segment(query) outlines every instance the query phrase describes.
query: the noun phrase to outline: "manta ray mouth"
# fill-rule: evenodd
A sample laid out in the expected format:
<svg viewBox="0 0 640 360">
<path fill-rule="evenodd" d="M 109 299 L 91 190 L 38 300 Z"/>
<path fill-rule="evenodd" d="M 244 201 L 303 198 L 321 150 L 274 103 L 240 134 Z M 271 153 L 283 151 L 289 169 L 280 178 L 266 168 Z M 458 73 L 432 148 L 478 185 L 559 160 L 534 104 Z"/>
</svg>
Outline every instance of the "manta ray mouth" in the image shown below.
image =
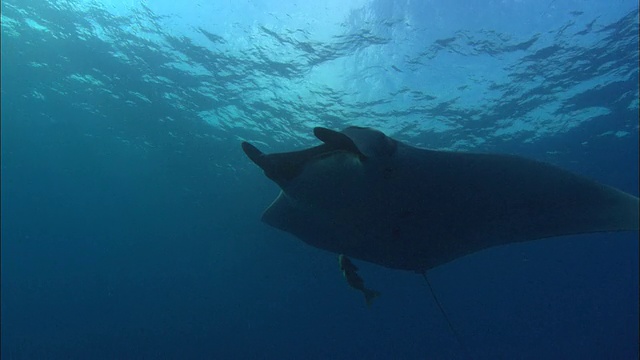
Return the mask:
<svg viewBox="0 0 640 360">
<path fill-rule="evenodd" d="M 331 150 L 320 154 L 308 160 L 309 164 L 305 164 L 305 166 L 319 162 L 325 161 L 331 158 L 338 157 L 342 155 L 346 155 L 348 156 L 355 157 L 356 155 L 348 151 L 342 150 Z"/>
</svg>

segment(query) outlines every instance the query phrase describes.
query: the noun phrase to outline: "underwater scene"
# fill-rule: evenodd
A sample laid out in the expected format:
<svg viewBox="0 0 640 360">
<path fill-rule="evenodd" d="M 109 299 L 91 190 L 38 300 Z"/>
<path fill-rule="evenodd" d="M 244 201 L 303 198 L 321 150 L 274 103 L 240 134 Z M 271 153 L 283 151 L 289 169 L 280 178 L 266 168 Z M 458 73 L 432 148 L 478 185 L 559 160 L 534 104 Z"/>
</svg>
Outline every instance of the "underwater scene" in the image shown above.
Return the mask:
<svg viewBox="0 0 640 360">
<path fill-rule="evenodd" d="M 637 0 L 423 0 L 218 1 L 116 0 L 2 0 L 1 13 L 1 358 L 8 359 L 637 359 L 639 355 L 638 126 L 639 109 L 638 62 L 639 13 Z"/>
</svg>

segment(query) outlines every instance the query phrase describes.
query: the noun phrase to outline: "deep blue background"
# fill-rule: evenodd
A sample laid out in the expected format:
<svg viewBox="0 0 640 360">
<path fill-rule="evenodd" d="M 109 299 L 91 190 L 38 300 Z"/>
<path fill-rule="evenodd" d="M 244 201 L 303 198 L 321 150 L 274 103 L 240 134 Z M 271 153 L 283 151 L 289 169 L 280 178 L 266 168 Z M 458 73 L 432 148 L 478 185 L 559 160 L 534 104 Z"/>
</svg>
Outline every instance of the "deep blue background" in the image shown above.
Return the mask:
<svg viewBox="0 0 640 360">
<path fill-rule="evenodd" d="M 116 16 L 99 7 L 77 8 L 65 2 L 3 2 L 2 79 L 2 359 L 86 358 L 421 359 L 466 358 L 420 276 L 357 262 L 368 285 L 383 293 L 371 309 L 344 283 L 335 257 L 261 223 L 260 216 L 278 191 L 242 154 L 238 143 L 244 138 L 265 142 L 270 152 L 314 143 L 310 138 L 312 125 L 341 127 L 352 124 L 377 126 L 409 143 L 430 147 L 515 153 L 551 162 L 638 195 L 637 8 L 618 14 L 606 14 L 591 27 L 573 26 L 572 36 L 563 37 L 563 26 L 574 20 L 588 24 L 596 16 L 570 2 L 542 7 L 539 23 L 532 21 L 529 31 L 511 15 L 520 13 L 507 7 L 495 26 L 515 37 L 511 40 L 459 24 L 436 27 L 421 47 L 401 43 L 394 31 L 419 32 L 405 24 L 424 13 L 405 4 L 379 1 L 352 13 L 347 22 L 353 29 L 388 11 L 393 28 L 382 20 L 367 31 L 356 31 L 324 43 L 303 38 L 286 27 L 252 25 L 248 27 L 279 44 L 255 43 L 249 52 L 233 53 L 232 36 L 207 32 L 207 39 L 223 49 L 202 47 L 155 24 L 158 19 L 150 8 L 135 10 L 137 18 Z M 490 249 L 429 271 L 431 283 L 473 358 L 597 358 L 635 359 L 638 355 L 638 232 L 561 237 Z M 479 101 L 463 105 L 465 90 L 451 79 L 451 97 L 421 87 L 419 62 L 436 67 L 451 52 L 485 72 L 488 80 L 468 80 Z M 176 52 L 185 54 L 184 67 L 202 64 L 213 76 L 165 66 Z M 345 88 L 316 86 L 323 71 L 344 76 Z M 388 57 L 384 75 L 368 66 L 377 43 L 385 44 L 378 55 Z M 534 128 L 500 136 L 518 118 L 531 119 Z M 545 34 L 535 30 L 548 25 L 549 44 L 512 47 Z M 437 18 L 445 24 L 456 11 L 468 16 L 477 10 L 451 7 Z M 436 116 L 450 119 L 451 128 L 422 129 Z M 380 78 L 355 95 L 347 92 L 354 82 Z M 79 31 L 91 23 L 110 35 Z M 609 111 L 574 120 L 597 106 Z M 490 77 L 502 70 L 508 74 L 502 81 Z M 566 23 L 546 13 L 570 16 Z M 554 111 L 544 107 L 559 101 L 563 105 Z M 156 44 L 152 34 L 164 39 L 165 48 Z M 592 40 L 574 34 L 585 28 Z M 289 56 L 292 62 L 274 63 L 274 59 Z M 118 47 L 128 60 L 113 55 Z M 588 15 L 567 15 L 571 11 L 585 11 Z M 396 20 L 401 7 L 406 20 Z"/>
</svg>

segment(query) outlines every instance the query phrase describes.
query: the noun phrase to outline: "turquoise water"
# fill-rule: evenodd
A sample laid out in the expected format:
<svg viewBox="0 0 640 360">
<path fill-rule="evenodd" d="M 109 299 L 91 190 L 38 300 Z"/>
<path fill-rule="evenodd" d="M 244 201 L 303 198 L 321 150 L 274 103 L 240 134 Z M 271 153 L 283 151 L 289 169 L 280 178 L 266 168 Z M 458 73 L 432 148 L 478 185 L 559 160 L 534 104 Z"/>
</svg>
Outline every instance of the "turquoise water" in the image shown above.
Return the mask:
<svg viewBox="0 0 640 360">
<path fill-rule="evenodd" d="M 242 152 L 239 143 L 247 139 L 267 152 L 286 151 L 316 144 L 311 131 L 315 125 L 341 129 L 349 125 L 372 126 L 411 145 L 435 149 L 511 153 L 546 161 L 638 195 L 638 7 L 635 1 L 339 1 L 284 3 L 274 1 L 198 2 L 16 1 L 2 1 L 2 358 L 13 359 L 215 359 L 355 359 L 638 358 L 638 233 L 619 233 L 562 237 L 490 249 L 431 270 L 429 278 L 463 344 L 457 343 L 421 276 L 355 261 L 368 285 L 382 293 L 371 308 L 344 282 L 335 257 L 261 223 L 260 216 L 279 191 Z"/>
</svg>

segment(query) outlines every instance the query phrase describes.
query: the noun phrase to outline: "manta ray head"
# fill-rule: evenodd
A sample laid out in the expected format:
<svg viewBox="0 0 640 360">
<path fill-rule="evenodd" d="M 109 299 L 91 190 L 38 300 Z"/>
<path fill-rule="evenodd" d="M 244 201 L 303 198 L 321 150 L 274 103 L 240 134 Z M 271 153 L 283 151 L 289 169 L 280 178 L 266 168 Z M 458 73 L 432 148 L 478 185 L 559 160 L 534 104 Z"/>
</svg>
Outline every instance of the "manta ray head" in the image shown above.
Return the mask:
<svg viewBox="0 0 640 360">
<path fill-rule="evenodd" d="M 242 142 L 242 147 L 246 155 L 263 170 L 266 176 L 279 185 L 287 196 L 298 198 L 302 196 L 298 190 L 303 189 L 304 197 L 314 197 L 313 188 L 320 187 L 325 189 L 329 186 L 339 188 L 348 183 L 363 181 L 362 164 L 366 162 L 391 156 L 396 150 L 397 142 L 379 131 L 373 129 L 360 127 L 349 127 L 340 132 L 320 127 L 315 127 L 313 133 L 323 144 L 304 150 L 282 153 L 264 154 L 254 146 L 246 142 Z"/>
</svg>

